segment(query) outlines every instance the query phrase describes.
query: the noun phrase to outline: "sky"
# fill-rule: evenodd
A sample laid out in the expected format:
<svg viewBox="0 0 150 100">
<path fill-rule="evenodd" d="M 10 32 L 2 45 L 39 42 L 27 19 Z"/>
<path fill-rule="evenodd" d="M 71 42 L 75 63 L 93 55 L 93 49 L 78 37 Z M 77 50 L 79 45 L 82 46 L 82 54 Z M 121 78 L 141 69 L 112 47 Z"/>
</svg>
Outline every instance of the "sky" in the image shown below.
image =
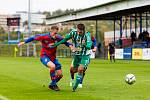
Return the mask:
<svg viewBox="0 0 150 100">
<path fill-rule="evenodd" d="M 82 9 L 94 6 L 108 2 L 113 1 L 115 0 L 30 0 L 31 3 L 31 10 L 32 12 L 45 11 L 54 11 L 58 9 L 62 9 L 63 10 L 72 8 L 77 9 Z M 1 1 L 0 4 L 0 14 L 13 14 L 17 12 L 15 11 L 28 11 L 28 2 L 29 0 L 0 0 Z"/>
</svg>

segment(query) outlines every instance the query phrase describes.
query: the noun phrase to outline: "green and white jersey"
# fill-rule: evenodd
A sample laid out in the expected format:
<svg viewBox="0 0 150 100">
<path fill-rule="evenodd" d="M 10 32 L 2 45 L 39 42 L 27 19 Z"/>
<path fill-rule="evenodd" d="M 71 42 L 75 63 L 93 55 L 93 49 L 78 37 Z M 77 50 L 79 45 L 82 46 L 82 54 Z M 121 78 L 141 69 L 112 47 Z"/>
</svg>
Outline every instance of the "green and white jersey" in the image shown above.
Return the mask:
<svg viewBox="0 0 150 100">
<path fill-rule="evenodd" d="M 77 48 L 77 52 L 76 50 L 75 55 L 89 55 L 90 53 L 90 49 L 92 44 L 91 37 L 91 36 L 89 32 L 84 33 L 86 34 L 80 35 L 78 34 L 76 30 L 71 31 L 68 35 L 71 36 L 73 45 Z M 88 44 L 90 48 L 87 47 Z"/>
<path fill-rule="evenodd" d="M 73 29 L 75 30 L 73 30 L 68 34 L 66 35 L 64 39 L 59 42 L 55 44 L 55 46 L 59 46 L 58 45 L 63 43 L 70 39 L 72 39 L 72 42 L 73 44 L 77 49 L 75 53 L 75 55 L 90 55 L 90 51 L 88 50 L 90 50 L 92 45 L 91 36 L 90 32 L 85 32 L 85 34 L 81 35 L 80 36 L 77 32 L 77 30 Z"/>
</svg>

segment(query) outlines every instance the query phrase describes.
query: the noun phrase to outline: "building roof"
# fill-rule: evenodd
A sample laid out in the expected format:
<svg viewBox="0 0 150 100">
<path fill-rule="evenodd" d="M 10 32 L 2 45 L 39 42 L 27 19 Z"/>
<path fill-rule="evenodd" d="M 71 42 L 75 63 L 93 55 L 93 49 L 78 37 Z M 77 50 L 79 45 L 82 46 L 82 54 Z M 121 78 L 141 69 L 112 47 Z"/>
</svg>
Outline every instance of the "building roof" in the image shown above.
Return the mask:
<svg viewBox="0 0 150 100">
<path fill-rule="evenodd" d="M 142 13 L 146 11 L 150 11 L 150 0 L 116 0 L 103 4 L 88 8 L 75 11 L 76 12 L 72 12 L 68 14 L 64 14 L 60 15 L 47 18 L 46 24 L 53 24 L 63 22 L 78 20 L 99 20 L 97 19 L 104 20 L 111 20 L 118 19 L 122 16 L 123 16 L 136 13 Z"/>
</svg>

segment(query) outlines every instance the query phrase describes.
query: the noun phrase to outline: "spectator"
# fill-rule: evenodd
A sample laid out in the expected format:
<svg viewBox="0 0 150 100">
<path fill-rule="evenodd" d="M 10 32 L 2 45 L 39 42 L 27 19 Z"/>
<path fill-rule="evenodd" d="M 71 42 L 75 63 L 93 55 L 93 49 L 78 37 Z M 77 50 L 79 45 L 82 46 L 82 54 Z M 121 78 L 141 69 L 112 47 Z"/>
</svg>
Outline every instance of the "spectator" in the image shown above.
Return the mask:
<svg viewBox="0 0 150 100">
<path fill-rule="evenodd" d="M 115 47 L 114 43 L 109 43 L 108 48 L 108 49 L 110 56 L 110 60 L 112 63 L 112 59 L 115 63 Z"/>
<path fill-rule="evenodd" d="M 122 38 L 119 38 L 119 47 L 122 48 Z"/>
<path fill-rule="evenodd" d="M 143 32 L 139 34 L 138 39 L 143 41 L 144 40 L 144 36 Z"/>
<path fill-rule="evenodd" d="M 136 39 L 136 34 L 133 30 L 131 33 L 131 34 L 130 38 L 131 36 L 132 45 L 135 43 Z"/>
<path fill-rule="evenodd" d="M 143 31 L 143 35 L 146 37 L 150 36 L 149 35 L 148 31 L 144 30 Z"/>
<path fill-rule="evenodd" d="M 145 31 L 143 31 L 145 42 L 146 40 L 147 48 L 149 45 L 150 39 L 148 31 L 143 30 Z"/>
<path fill-rule="evenodd" d="M 143 31 L 144 41 L 148 41 L 148 38 L 146 37 L 149 37 L 149 33 L 145 30 Z"/>
<path fill-rule="evenodd" d="M 97 46 L 99 54 L 101 51 L 101 43 L 99 42 Z"/>
</svg>

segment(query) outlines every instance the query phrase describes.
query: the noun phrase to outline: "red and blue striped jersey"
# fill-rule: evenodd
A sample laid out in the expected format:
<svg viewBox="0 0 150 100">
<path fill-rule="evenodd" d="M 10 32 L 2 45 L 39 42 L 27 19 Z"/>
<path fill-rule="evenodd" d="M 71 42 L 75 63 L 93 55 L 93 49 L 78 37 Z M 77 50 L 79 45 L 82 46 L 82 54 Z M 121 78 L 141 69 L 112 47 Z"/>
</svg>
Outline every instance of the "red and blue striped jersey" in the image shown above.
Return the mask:
<svg viewBox="0 0 150 100">
<path fill-rule="evenodd" d="M 56 51 L 57 47 L 51 48 L 50 49 L 50 45 L 51 45 L 57 42 L 62 40 L 63 38 L 59 35 L 57 34 L 55 38 L 51 37 L 50 34 L 52 33 L 49 33 L 45 34 L 39 34 L 29 38 L 26 40 L 25 39 L 25 43 L 26 43 L 36 40 L 36 41 L 40 41 L 42 45 L 42 49 L 41 50 L 40 55 L 42 58 L 45 54 L 46 55 L 51 59 L 49 60 L 54 61 L 56 57 Z M 72 45 L 71 43 L 67 42 L 63 43 L 67 46 Z"/>
</svg>

